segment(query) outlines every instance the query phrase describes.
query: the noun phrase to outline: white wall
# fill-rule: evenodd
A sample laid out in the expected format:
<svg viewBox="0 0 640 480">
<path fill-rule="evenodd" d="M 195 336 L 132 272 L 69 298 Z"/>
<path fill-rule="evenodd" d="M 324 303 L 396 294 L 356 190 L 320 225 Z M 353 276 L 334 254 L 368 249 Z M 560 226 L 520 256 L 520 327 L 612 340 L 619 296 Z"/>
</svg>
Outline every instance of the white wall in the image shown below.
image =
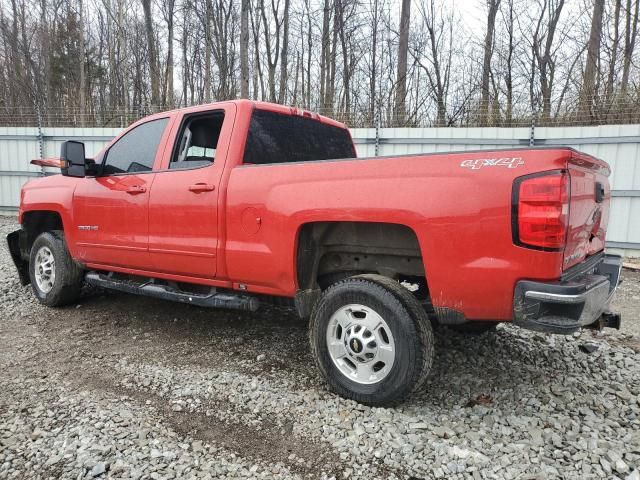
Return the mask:
<svg viewBox="0 0 640 480">
<path fill-rule="evenodd" d="M 640 256 L 640 125 L 611 125 L 587 127 L 539 127 L 534 130 L 535 145 L 567 145 L 606 160 L 612 166 L 612 210 L 610 219 L 607 245 L 609 250 L 623 252 L 628 256 Z M 385 128 L 379 129 L 376 143 L 376 128 L 353 129 L 352 133 L 359 156 L 375 156 L 377 143 L 378 155 L 390 155 L 517 147 L 527 147 L 530 143 L 531 130 L 527 128 Z M 45 128 L 40 134 L 37 128 L 0 127 L 0 212 L 13 214 L 18 207 L 20 186 L 31 177 L 41 175 L 41 169 L 30 165 L 29 160 L 40 157 L 40 144 L 43 157 L 58 157 L 61 141 L 73 139 L 85 142 L 87 156 L 93 155 L 107 142 L 122 130 L 118 128 Z"/>
<path fill-rule="evenodd" d="M 61 143 L 66 140 L 78 140 L 84 142 L 87 156 L 91 156 L 98 152 L 106 143 L 119 133 L 123 129 L 117 128 L 47 128 L 40 133 L 36 127 L 0 127 L 0 213 L 13 215 L 19 204 L 19 192 L 22 185 L 31 178 L 40 176 L 43 170 L 39 167 L 30 165 L 30 161 L 38 158 L 59 157 Z"/>
</svg>

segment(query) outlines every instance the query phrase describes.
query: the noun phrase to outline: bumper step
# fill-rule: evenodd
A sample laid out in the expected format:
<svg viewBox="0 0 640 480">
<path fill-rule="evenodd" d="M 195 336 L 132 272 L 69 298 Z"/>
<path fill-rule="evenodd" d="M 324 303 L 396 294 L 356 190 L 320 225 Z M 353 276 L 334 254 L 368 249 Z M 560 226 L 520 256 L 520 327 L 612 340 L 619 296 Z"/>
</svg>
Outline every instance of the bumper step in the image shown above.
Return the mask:
<svg viewBox="0 0 640 480">
<path fill-rule="evenodd" d="M 517 282 L 514 295 L 514 324 L 534 331 L 561 334 L 570 334 L 582 328 L 601 328 L 606 327 L 620 329 L 621 315 L 609 311 L 609 304 L 620 279 L 621 257 L 612 255 L 599 255 L 597 263 L 586 261 L 587 269 L 579 268 L 579 275 L 553 282 L 544 282 L 524 280 Z"/>
</svg>

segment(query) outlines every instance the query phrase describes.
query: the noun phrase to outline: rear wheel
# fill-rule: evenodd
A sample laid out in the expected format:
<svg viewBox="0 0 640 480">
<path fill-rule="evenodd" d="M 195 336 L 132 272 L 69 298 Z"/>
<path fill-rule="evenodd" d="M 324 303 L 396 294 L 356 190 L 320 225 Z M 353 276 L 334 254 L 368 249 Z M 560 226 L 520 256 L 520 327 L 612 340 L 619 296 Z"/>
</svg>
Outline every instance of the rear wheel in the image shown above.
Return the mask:
<svg viewBox="0 0 640 480">
<path fill-rule="evenodd" d="M 60 231 L 52 231 L 40 234 L 33 243 L 30 254 L 29 271 L 32 288 L 36 297 L 42 304 L 53 307 L 60 306 L 75 302 L 79 298 L 83 282 L 83 269 L 75 263 L 69 253 L 64 240 L 64 234 Z"/>
<path fill-rule="evenodd" d="M 430 322 L 425 311 L 411 293 L 397 282 L 378 275 L 359 275 L 341 281 L 331 286 L 323 293 L 312 314 L 310 324 L 310 336 L 311 348 L 318 367 L 332 390 L 343 396 L 365 404 L 381 406 L 398 403 L 421 386 L 429 373 L 433 357 L 433 336 Z"/>
</svg>

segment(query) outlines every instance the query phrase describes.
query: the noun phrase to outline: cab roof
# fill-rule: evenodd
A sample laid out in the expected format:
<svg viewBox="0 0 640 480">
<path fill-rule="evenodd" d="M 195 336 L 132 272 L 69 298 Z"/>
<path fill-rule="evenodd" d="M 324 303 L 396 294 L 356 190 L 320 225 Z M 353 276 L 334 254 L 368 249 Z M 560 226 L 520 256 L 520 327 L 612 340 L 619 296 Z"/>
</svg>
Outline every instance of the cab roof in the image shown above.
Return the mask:
<svg viewBox="0 0 640 480">
<path fill-rule="evenodd" d="M 256 101 L 244 99 L 239 99 L 235 100 L 228 100 L 197 105 L 155 113 L 143 118 L 146 120 L 157 118 L 161 118 L 167 115 L 176 113 L 185 114 L 198 111 L 202 111 L 202 107 L 208 106 L 213 109 L 224 104 L 234 104 L 240 106 L 245 106 L 249 105 L 252 108 L 288 115 L 300 116 L 316 120 L 326 124 L 332 125 L 343 129 L 347 128 L 345 124 L 317 113 L 295 107 L 282 105 L 270 102 Z M 141 119 L 134 123 L 139 123 Z"/>
</svg>

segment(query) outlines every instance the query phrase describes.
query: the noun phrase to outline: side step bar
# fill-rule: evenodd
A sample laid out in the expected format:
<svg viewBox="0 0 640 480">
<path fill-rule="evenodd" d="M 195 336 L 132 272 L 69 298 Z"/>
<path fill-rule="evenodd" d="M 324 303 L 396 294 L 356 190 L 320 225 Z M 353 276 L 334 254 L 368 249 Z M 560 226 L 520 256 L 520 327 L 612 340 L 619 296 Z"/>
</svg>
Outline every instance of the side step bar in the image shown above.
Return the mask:
<svg viewBox="0 0 640 480">
<path fill-rule="evenodd" d="M 139 283 L 132 281 L 117 279 L 108 274 L 104 274 L 92 271 L 85 274 L 85 281 L 91 285 L 103 288 L 168 300 L 191 304 L 202 307 L 224 308 L 248 311 L 256 311 L 259 306 L 258 298 L 232 293 L 218 293 L 212 288 L 212 293 L 206 295 L 189 293 L 166 285 L 156 284 L 151 280 L 144 283 Z"/>
</svg>

